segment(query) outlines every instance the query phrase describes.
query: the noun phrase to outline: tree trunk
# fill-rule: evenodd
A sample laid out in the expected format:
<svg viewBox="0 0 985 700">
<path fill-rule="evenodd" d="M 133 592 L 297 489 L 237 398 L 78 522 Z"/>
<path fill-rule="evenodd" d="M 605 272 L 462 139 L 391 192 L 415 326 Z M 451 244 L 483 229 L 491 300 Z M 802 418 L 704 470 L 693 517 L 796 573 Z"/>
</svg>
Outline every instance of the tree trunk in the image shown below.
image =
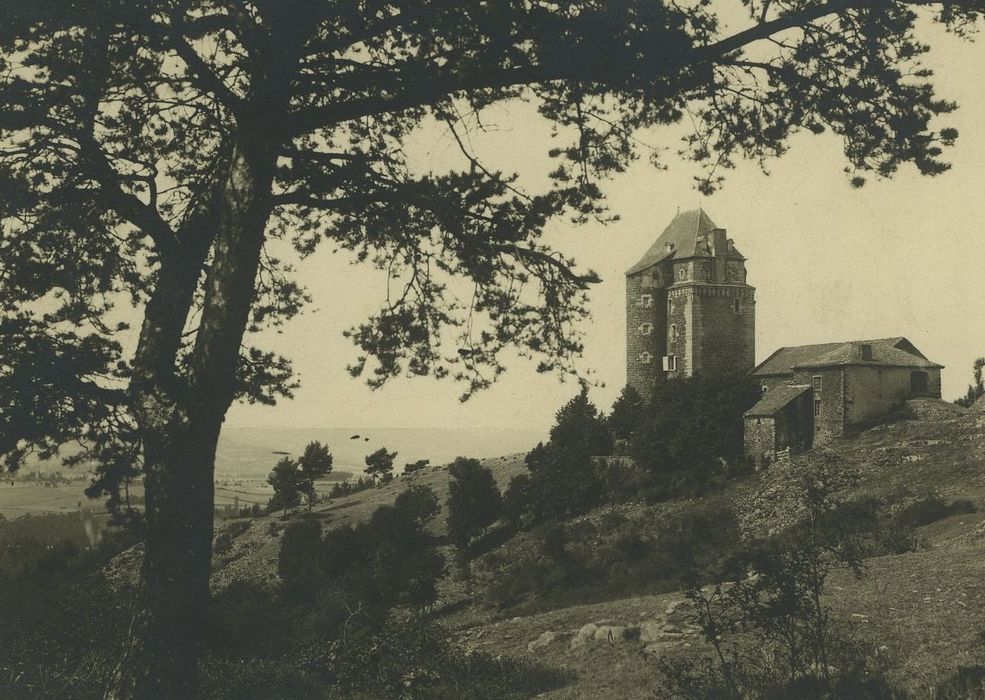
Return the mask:
<svg viewBox="0 0 985 700">
<path fill-rule="evenodd" d="M 208 609 L 210 564 L 213 532 L 213 464 L 218 431 L 217 427 L 207 432 L 171 430 L 145 440 L 145 530 L 143 563 L 128 643 L 108 698 L 196 698 L 200 691 L 198 666 L 199 648 Z"/>
<path fill-rule="evenodd" d="M 225 184 L 217 201 L 218 218 L 200 322 L 190 362 L 183 373 L 162 369 L 167 359 L 158 352 L 170 339 L 158 331 L 176 326 L 157 323 L 150 317 L 154 304 L 149 302 L 135 368 L 135 402 L 144 441 L 146 520 L 144 557 L 136 606 L 126 649 L 106 697 L 113 700 L 192 699 L 201 695 L 198 661 L 208 606 L 214 511 L 214 458 L 221 425 L 236 392 L 236 364 L 254 293 L 256 275 L 269 209 L 273 159 L 257 132 L 235 144 Z M 139 361 L 143 354 L 150 358 L 144 373 Z"/>
</svg>

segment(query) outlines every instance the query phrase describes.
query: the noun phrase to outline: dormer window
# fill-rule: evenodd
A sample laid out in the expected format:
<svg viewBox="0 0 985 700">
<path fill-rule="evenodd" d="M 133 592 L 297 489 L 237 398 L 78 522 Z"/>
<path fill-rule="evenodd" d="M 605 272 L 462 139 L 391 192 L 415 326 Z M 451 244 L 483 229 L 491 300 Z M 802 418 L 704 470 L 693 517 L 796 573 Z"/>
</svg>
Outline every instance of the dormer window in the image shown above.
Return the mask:
<svg viewBox="0 0 985 700">
<path fill-rule="evenodd" d="M 642 364 L 650 364 L 652 359 L 652 355 L 648 352 L 645 351 L 640 353 L 639 358 L 639 362 Z"/>
<path fill-rule="evenodd" d="M 646 336 L 650 335 L 653 329 L 652 324 L 648 323 L 642 323 L 638 328 L 640 335 Z"/>
<path fill-rule="evenodd" d="M 653 301 L 652 295 L 648 294 L 641 294 L 639 301 L 639 306 L 644 308 L 648 308 L 652 307 Z"/>
<path fill-rule="evenodd" d="M 859 348 L 860 350 L 861 359 L 864 361 L 870 361 L 873 359 L 872 346 L 871 344 L 860 344 Z"/>
</svg>

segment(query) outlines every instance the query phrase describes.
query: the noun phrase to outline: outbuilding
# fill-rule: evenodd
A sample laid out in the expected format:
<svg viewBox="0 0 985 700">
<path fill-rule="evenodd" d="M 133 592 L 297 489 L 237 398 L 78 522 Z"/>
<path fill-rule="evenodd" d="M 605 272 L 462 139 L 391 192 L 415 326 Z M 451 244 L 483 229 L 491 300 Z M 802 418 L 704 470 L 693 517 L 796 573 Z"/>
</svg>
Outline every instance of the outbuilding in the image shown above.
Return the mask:
<svg viewBox="0 0 985 700">
<path fill-rule="evenodd" d="M 940 398 L 942 365 L 930 361 L 906 337 L 842 342 L 780 348 L 751 371 L 761 384 L 764 397 L 744 415 L 745 453 L 759 462 L 769 461 L 778 450 L 811 446 L 839 436 L 854 427 L 862 425 L 889 413 L 913 397 Z"/>
</svg>

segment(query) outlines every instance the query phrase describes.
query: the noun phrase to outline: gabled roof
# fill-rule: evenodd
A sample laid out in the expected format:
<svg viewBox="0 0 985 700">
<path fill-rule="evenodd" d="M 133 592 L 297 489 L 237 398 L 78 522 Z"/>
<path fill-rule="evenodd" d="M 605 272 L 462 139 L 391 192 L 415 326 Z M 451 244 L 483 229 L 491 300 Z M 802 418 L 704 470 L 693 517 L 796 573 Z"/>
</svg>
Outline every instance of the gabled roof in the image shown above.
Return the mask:
<svg viewBox="0 0 985 700">
<path fill-rule="evenodd" d="M 900 337 L 882 339 L 850 341 L 780 348 L 754 369 L 751 374 L 757 376 L 789 375 L 799 368 L 817 368 L 837 366 L 859 365 L 928 368 L 942 368 L 939 364 L 930 361 L 905 338 Z M 871 359 L 863 359 L 860 346 L 869 345 L 872 349 Z"/>
<path fill-rule="evenodd" d="M 631 275 L 642 271 L 666 259 L 691 257 L 697 255 L 711 255 L 710 251 L 699 246 L 699 234 L 708 234 L 718 228 L 702 208 L 678 213 L 637 263 L 625 273 Z M 729 252 L 730 257 L 741 258 L 741 254 L 733 247 Z M 668 251 L 668 244 L 672 244 L 672 249 Z"/>
<path fill-rule="evenodd" d="M 764 394 L 763 398 L 743 415 L 747 417 L 759 417 L 772 416 L 785 407 L 793 400 L 811 389 L 810 385 L 780 385 L 771 389 Z"/>
</svg>

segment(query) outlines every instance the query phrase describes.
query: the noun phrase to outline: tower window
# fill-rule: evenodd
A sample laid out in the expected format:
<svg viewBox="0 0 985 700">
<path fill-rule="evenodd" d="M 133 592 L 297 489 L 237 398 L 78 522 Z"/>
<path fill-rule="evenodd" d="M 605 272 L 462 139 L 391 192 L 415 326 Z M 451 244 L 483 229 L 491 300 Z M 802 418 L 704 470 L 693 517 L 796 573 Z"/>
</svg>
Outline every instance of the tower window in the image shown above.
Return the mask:
<svg viewBox="0 0 985 700">
<path fill-rule="evenodd" d="M 742 314 L 742 308 L 741 299 L 737 298 L 733 300 L 733 310 L 735 314 Z"/>
<path fill-rule="evenodd" d="M 683 267 L 678 268 L 678 279 L 681 280 L 685 280 L 687 276 L 687 272 L 685 267 L 681 266 Z"/>
<path fill-rule="evenodd" d="M 812 377 L 812 383 L 814 392 L 819 393 L 822 388 L 822 378 L 819 374 Z"/>
<path fill-rule="evenodd" d="M 652 295 L 648 294 L 641 294 L 639 301 L 639 305 L 644 308 L 648 308 L 652 307 L 653 299 Z"/>
<path fill-rule="evenodd" d="M 675 355 L 668 355 L 663 357 L 663 371 L 677 371 L 677 359 Z"/>
<path fill-rule="evenodd" d="M 644 323 L 639 326 L 638 330 L 641 335 L 646 336 L 651 334 L 653 328 L 652 324 L 648 323 Z"/>
<path fill-rule="evenodd" d="M 669 339 L 672 341 L 676 341 L 678 337 L 678 332 L 676 324 L 671 324 L 670 326 Z"/>
<path fill-rule="evenodd" d="M 814 403 L 814 416 L 817 417 L 821 415 L 821 401 L 819 400 L 815 400 Z"/>
<path fill-rule="evenodd" d="M 641 364 L 650 364 L 652 357 L 649 352 L 643 351 L 639 356 L 639 360 Z"/>
</svg>

